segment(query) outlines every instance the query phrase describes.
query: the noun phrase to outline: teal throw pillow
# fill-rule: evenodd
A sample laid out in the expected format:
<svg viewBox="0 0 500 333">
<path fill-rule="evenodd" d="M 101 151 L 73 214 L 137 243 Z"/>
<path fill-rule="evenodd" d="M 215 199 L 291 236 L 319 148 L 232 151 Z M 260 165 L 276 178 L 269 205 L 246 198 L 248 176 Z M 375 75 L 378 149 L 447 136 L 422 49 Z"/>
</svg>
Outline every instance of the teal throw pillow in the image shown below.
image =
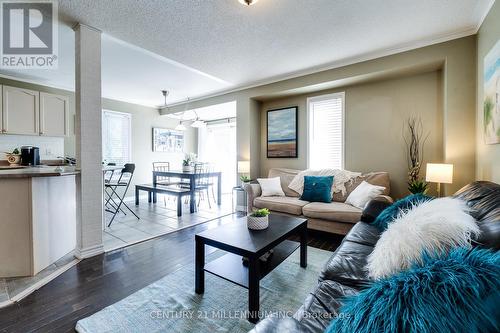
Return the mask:
<svg viewBox="0 0 500 333">
<path fill-rule="evenodd" d="M 332 197 L 331 194 L 331 190 L 333 183 L 333 176 L 304 176 L 304 189 L 301 197 L 299 198 L 302 200 L 312 202 L 323 202 L 327 203 L 331 202 Z"/>
</svg>

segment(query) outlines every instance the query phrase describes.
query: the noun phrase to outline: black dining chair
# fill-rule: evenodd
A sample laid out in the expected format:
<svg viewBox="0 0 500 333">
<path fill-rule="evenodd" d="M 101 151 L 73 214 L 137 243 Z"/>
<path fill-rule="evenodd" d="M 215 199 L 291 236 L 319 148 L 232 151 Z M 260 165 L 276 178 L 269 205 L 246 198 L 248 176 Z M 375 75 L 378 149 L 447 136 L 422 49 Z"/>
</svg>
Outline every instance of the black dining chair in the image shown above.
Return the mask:
<svg viewBox="0 0 500 333">
<path fill-rule="evenodd" d="M 112 218 L 108 224 L 108 227 L 110 227 L 119 211 L 123 211 L 122 206 L 129 210 L 137 219 L 140 219 L 138 215 L 124 202 L 124 198 L 131 183 L 132 179 L 135 169 L 135 164 L 130 163 L 124 165 L 124 167 L 121 171 L 119 177 L 116 181 L 112 180 L 111 179 L 109 183 L 105 183 L 106 190 L 105 192 L 108 196 L 106 203 L 112 203 L 113 209 L 107 208 L 105 210 L 113 214 Z M 118 191 L 119 188 L 122 191 Z"/>
<path fill-rule="evenodd" d="M 211 192 L 214 203 L 217 203 L 214 190 L 215 183 L 216 181 L 214 177 L 210 176 L 208 176 L 207 179 L 207 185 Z M 206 173 L 211 174 L 213 171 L 214 173 L 214 167 L 212 164 L 208 163 L 206 165 Z"/>
<path fill-rule="evenodd" d="M 197 207 L 199 207 L 201 199 L 204 199 L 204 193 L 206 192 L 207 201 L 210 209 L 211 205 L 209 195 L 209 178 L 206 174 L 210 171 L 209 169 L 210 167 L 208 163 L 196 163 L 194 167 L 195 169 L 195 191 L 198 197 Z"/>
<path fill-rule="evenodd" d="M 178 179 L 164 176 L 157 176 L 157 184 L 168 186 L 171 185 L 175 185 L 182 184 L 182 181 Z M 170 163 L 168 162 L 153 162 L 153 171 L 166 172 L 170 171 Z M 163 195 L 164 204 L 166 207 L 167 196 Z"/>
<path fill-rule="evenodd" d="M 168 162 L 153 162 L 153 171 L 162 172 L 166 172 L 170 171 L 170 163 Z M 161 176 L 157 176 L 157 183 L 160 184 L 165 185 L 169 185 L 170 183 L 170 177 Z"/>
<path fill-rule="evenodd" d="M 204 192 L 206 192 L 208 199 L 208 180 L 206 174 L 207 163 L 201 162 L 196 162 L 194 165 L 194 170 L 195 178 L 194 176 L 195 189 L 195 193 L 198 199 L 197 205 L 195 205 L 199 208 L 200 200 L 204 200 Z M 190 189 L 190 183 L 183 183 L 179 185 L 182 188 Z M 188 203 L 188 199 L 186 196 L 185 203 L 186 204 Z M 211 209 L 210 202 L 208 202 L 210 207 Z"/>
</svg>

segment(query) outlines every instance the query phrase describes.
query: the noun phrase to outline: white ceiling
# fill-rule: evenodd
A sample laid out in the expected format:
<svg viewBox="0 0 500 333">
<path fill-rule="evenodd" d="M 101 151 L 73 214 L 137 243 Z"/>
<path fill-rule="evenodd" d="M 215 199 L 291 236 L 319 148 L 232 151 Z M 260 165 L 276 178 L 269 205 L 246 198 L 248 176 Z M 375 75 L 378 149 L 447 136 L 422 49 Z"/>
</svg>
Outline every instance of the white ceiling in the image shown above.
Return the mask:
<svg viewBox="0 0 500 333">
<path fill-rule="evenodd" d="M 168 89 L 167 104 L 173 101 L 185 100 L 189 96 L 193 96 L 203 92 L 209 93 L 231 87 L 228 83 L 224 81 L 170 60 L 108 36 L 104 35 L 102 43 L 102 71 L 103 93 L 104 97 L 121 100 L 126 96 L 128 102 L 145 105 L 156 105 L 163 104 L 164 99 L 160 91 L 162 89 Z"/>
<path fill-rule="evenodd" d="M 133 45 L 104 34 L 102 40 L 102 93 L 104 97 L 149 106 L 157 106 L 163 103 L 164 99 L 161 93 L 162 88 L 168 90 L 167 104 L 173 101 L 185 100 L 189 96 L 195 96 L 201 92 L 209 93 L 230 87 L 229 83 Z M 8 70 L 0 69 L 0 74 L 11 77 L 64 89 L 74 90 L 75 81 L 74 76 L 74 31 L 67 25 L 59 24 L 59 45 L 69 45 L 59 48 L 59 65 L 57 70 L 33 70 Z"/>
<path fill-rule="evenodd" d="M 160 89 L 170 89 L 168 104 L 183 100 L 284 78 L 393 53 L 475 33 L 494 0 L 372 0 L 262 0 L 250 7 L 243 6 L 236 0 L 122 0 L 118 1 L 100 0 L 59 0 L 59 12 L 61 19 L 69 24 L 81 22 L 104 31 L 102 74 L 103 96 L 146 105 L 160 105 L 164 102 Z M 60 68 L 55 71 L 46 70 L 12 71 L 0 70 L 0 74 L 12 76 L 44 84 L 70 89 L 74 87 L 74 36 L 68 26 L 60 25 Z"/>
</svg>

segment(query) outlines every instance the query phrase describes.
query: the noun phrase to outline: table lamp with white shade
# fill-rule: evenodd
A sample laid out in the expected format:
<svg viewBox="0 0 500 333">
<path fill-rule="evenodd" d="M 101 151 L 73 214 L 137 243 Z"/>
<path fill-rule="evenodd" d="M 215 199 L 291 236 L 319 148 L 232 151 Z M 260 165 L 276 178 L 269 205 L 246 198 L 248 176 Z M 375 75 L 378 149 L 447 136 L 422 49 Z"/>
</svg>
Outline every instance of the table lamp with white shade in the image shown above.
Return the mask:
<svg viewBox="0 0 500 333">
<path fill-rule="evenodd" d="M 250 169 L 250 161 L 238 161 L 237 164 L 237 173 L 241 175 L 240 179 L 242 180 L 242 183 L 244 183 L 243 178 L 249 177 Z"/>
<path fill-rule="evenodd" d="M 442 183 L 451 184 L 453 179 L 453 164 L 427 163 L 426 172 L 426 182 L 432 182 L 437 183 L 437 193 L 439 198 L 441 194 L 440 185 Z"/>
</svg>

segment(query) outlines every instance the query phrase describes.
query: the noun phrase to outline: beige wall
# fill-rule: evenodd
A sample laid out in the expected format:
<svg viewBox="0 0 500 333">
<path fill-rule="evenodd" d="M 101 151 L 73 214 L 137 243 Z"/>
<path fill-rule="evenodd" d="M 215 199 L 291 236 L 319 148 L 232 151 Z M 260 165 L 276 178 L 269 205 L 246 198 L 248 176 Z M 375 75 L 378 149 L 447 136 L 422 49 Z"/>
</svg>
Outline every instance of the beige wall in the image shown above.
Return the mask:
<svg viewBox="0 0 500 333">
<path fill-rule="evenodd" d="M 424 162 L 440 161 L 443 157 L 443 141 L 441 128 L 443 123 L 441 96 L 441 70 L 397 79 L 391 79 L 302 95 L 262 103 L 261 118 L 261 175 L 266 175 L 271 167 L 284 167 L 302 169 L 307 168 L 307 113 L 306 98 L 341 91 L 345 92 L 345 169 L 364 172 L 375 171 L 389 171 L 392 182 L 391 194 L 395 197 L 401 197 L 407 194 L 406 186 L 407 170 L 405 147 L 402 137 L 402 129 L 407 118 L 416 115 L 420 116 L 426 131 L 429 131 L 429 137 L 426 145 Z M 266 110 L 288 106 L 299 106 L 299 159 L 267 159 L 266 154 Z"/>
<path fill-rule="evenodd" d="M 478 33 L 477 44 L 477 122 L 476 126 L 477 130 L 477 139 L 476 143 L 477 151 L 476 159 L 477 163 L 476 172 L 476 179 L 493 181 L 500 184 L 500 144 L 490 145 L 485 144 L 483 128 L 484 124 L 483 111 L 483 62 L 484 58 L 491 49 L 500 38 L 500 2 L 496 1 L 483 23 Z"/>
<path fill-rule="evenodd" d="M 169 161 L 173 163 L 172 167 L 180 169 L 183 156 L 183 154 L 175 153 L 160 153 L 152 151 L 152 127 L 175 128 L 178 122 L 166 116 L 161 116 L 157 109 L 103 98 L 102 105 L 103 109 L 120 112 L 124 112 L 132 114 L 132 159 L 136 165 L 136 172 L 134 176 L 134 183 L 144 183 L 152 181 L 151 170 L 153 161 Z M 70 131 L 71 135 L 64 138 L 64 153 L 68 156 L 75 156 L 75 144 L 74 125 L 75 101 L 73 92 L 4 78 L 0 78 L 0 84 L 30 89 L 69 96 L 70 100 Z M 196 130 L 189 127 L 185 134 L 185 152 L 197 152 L 197 134 Z"/>
<path fill-rule="evenodd" d="M 375 59 L 277 82 L 206 98 L 190 101 L 189 106 L 195 108 L 231 101 L 237 101 L 237 110 L 238 152 L 239 158 L 250 156 L 252 178 L 260 174 L 260 164 L 252 161 L 260 159 L 261 153 L 255 146 L 255 137 L 252 133 L 257 121 L 260 125 L 261 119 L 247 115 L 248 112 L 260 112 L 248 101 L 255 100 L 262 101 L 270 98 L 329 89 L 345 86 L 389 76 L 397 76 L 402 73 L 418 73 L 423 68 L 438 64 L 442 71 L 442 85 L 443 127 L 441 131 L 443 135 L 443 159 L 435 162 L 453 163 L 455 167 L 454 182 L 443 189 L 446 194 L 452 193 L 475 179 L 475 155 L 476 81 L 476 35 Z M 183 111 L 185 107 L 182 103 L 162 111 L 163 113 Z M 374 160 L 385 158 L 372 153 L 370 157 Z M 241 118 L 249 122 L 241 123 Z"/>
</svg>

